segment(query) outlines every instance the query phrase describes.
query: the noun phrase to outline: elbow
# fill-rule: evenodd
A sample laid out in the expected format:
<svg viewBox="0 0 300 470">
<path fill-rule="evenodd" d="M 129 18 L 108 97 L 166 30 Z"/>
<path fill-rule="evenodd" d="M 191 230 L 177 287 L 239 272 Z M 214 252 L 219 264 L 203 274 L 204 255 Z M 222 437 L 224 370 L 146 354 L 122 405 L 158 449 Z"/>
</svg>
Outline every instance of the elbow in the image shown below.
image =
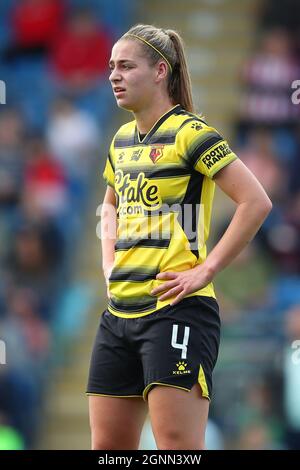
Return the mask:
<svg viewBox="0 0 300 470">
<path fill-rule="evenodd" d="M 258 211 L 262 219 L 263 222 L 272 210 L 272 203 L 269 197 L 266 194 L 266 196 L 261 202 L 260 200 Z"/>
</svg>

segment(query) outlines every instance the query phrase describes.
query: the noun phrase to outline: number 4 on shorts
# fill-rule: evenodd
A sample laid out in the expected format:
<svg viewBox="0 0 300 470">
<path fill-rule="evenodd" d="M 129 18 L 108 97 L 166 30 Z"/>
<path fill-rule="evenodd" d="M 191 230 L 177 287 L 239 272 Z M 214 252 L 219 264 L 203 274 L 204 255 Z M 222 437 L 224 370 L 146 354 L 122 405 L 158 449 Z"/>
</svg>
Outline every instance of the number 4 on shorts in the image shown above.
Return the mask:
<svg viewBox="0 0 300 470">
<path fill-rule="evenodd" d="M 172 345 L 175 349 L 180 349 L 182 350 L 181 359 L 186 359 L 187 355 L 187 347 L 189 339 L 190 327 L 184 327 L 184 330 L 183 343 L 179 343 L 177 342 L 178 332 L 178 325 L 174 323 L 172 333 L 172 339 L 171 343 Z"/>
</svg>

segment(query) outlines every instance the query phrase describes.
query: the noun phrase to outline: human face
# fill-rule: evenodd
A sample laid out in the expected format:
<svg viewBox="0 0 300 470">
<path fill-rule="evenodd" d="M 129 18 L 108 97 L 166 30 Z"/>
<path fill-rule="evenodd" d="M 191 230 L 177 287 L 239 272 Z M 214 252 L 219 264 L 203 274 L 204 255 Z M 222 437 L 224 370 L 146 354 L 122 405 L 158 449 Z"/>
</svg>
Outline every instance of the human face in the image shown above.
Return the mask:
<svg viewBox="0 0 300 470">
<path fill-rule="evenodd" d="M 138 112 L 148 107 L 153 101 L 153 97 L 156 83 L 155 66 L 150 66 L 147 58 L 143 56 L 143 52 L 142 48 L 136 41 L 123 39 L 117 42 L 113 47 L 109 66 L 111 71 L 109 79 L 111 83 L 118 106 L 132 112 Z"/>
</svg>

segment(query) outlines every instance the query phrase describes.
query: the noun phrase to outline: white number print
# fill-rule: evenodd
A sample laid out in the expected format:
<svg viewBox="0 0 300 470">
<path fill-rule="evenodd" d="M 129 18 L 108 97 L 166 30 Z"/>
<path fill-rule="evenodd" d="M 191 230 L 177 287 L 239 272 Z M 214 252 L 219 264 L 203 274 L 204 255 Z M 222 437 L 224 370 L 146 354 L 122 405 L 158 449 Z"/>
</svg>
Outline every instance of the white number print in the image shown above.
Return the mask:
<svg viewBox="0 0 300 470">
<path fill-rule="evenodd" d="M 177 342 L 178 332 L 178 325 L 174 323 L 172 333 L 172 339 L 171 343 L 172 345 L 175 349 L 180 349 L 182 350 L 181 359 L 186 359 L 187 357 L 187 347 L 189 339 L 190 327 L 185 327 L 184 330 L 183 343 L 179 343 Z"/>
</svg>

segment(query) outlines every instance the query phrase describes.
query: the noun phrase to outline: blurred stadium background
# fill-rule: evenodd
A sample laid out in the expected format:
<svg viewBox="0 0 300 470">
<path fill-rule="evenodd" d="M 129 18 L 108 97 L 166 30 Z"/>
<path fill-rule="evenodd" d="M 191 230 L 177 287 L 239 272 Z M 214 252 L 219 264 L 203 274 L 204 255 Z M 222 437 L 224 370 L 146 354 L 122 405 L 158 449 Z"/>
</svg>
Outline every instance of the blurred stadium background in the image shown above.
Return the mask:
<svg viewBox="0 0 300 470">
<path fill-rule="evenodd" d="M 92 344 L 99 317 L 107 304 L 101 266 L 100 242 L 96 235 L 96 208 L 101 203 L 105 188 L 102 173 L 109 142 L 116 129 L 129 116 L 116 107 L 108 81 L 107 61 L 112 43 L 134 23 L 141 22 L 180 30 L 185 40 L 197 109 L 228 138 L 232 147 L 260 180 L 273 201 L 274 208 L 255 240 L 215 282 L 222 313 L 223 329 L 221 350 L 214 378 L 214 395 L 207 432 L 208 449 L 300 449 L 300 356 L 295 348 L 300 340 L 300 106 L 292 102 L 292 82 L 300 78 L 300 4 L 298 0 L 189 0 L 180 2 L 173 0 L 0 0 L 0 79 L 6 83 L 6 104 L 0 104 L 0 340 L 6 344 L 6 364 L 0 364 L 0 449 L 90 449 L 87 400 L 84 394 Z M 234 209 L 232 204 L 218 192 L 212 231 L 212 244 L 221 236 Z M 146 422 L 141 442 L 142 449 L 155 449 L 150 427 Z"/>
</svg>

